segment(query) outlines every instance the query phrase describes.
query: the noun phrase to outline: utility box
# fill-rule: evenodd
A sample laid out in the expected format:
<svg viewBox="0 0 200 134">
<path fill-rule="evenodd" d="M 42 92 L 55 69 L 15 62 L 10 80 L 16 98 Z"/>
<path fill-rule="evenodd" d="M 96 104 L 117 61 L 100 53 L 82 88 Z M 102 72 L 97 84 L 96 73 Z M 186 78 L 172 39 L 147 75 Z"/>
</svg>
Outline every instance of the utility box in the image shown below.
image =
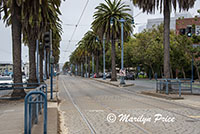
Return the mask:
<svg viewBox="0 0 200 134">
<path fill-rule="evenodd" d="M 54 56 L 50 56 L 50 64 L 54 64 Z"/>
</svg>

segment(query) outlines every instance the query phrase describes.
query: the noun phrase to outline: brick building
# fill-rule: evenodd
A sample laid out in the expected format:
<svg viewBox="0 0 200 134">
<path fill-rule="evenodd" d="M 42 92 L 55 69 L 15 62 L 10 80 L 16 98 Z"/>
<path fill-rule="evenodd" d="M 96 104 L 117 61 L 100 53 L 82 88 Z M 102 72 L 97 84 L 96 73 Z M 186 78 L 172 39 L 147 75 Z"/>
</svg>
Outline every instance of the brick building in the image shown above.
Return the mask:
<svg viewBox="0 0 200 134">
<path fill-rule="evenodd" d="M 182 34 L 187 34 L 189 37 L 193 35 L 191 34 L 194 34 L 198 36 L 200 36 L 200 17 L 197 17 L 193 18 L 189 18 L 177 19 L 176 22 L 176 34 L 180 34 L 184 35 Z"/>
</svg>

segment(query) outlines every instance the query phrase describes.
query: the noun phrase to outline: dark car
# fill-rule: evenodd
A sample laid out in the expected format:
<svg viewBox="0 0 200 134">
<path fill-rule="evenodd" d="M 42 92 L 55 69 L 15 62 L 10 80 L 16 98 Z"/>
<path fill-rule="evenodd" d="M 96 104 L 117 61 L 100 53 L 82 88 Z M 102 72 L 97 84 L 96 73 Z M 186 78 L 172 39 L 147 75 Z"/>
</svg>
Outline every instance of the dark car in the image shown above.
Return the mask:
<svg viewBox="0 0 200 134">
<path fill-rule="evenodd" d="M 125 77 L 126 80 L 135 80 L 134 74 L 132 73 L 127 73 L 127 75 Z"/>
<path fill-rule="evenodd" d="M 106 78 L 111 78 L 111 72 L 110 72 L 106 74 Z"/>
</svg>

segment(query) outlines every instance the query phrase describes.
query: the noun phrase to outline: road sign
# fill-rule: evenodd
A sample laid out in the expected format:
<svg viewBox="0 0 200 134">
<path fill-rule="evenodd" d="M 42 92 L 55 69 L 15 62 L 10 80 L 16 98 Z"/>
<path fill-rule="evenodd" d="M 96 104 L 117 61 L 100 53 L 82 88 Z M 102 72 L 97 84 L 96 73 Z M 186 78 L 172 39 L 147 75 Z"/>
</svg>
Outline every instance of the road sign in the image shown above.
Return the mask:
<svg viewBox="0 0 200 134">
<path fill-rule="evenodd" d="M 200 47 L 200 44 L 193 44 L 193 46 L 192 44 L 193 48 Z"/>
<path fill-rule="evenodd" d="M 197 36 L 200 36 L 200 25 L 196 25 L 196 27 L 195 32 Z"/>
<path fill-rule="evenodd" d="M 125 69 L 121 70 L 123 69 L 120 69 L 120 76 L 126 76 L 126 74 Z"/>
</svg>

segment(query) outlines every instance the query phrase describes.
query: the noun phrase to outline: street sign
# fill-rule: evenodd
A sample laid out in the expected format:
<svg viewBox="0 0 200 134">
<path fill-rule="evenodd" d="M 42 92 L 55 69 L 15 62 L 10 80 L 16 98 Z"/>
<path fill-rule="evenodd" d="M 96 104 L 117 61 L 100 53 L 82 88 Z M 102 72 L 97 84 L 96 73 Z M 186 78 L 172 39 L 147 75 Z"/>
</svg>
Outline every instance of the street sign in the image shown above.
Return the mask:
<svg viewBox="0 0 200 134">
<path fill-rule="evenodd" d="M 120 69 L 120 76 L 126 76 L 125 69 L 121 70 L 123 69 Z"/>
<path fill-rule="evenodd" d="M 196 29 L 195 30 L 196 36 L 200 36 L 200 25 L 196 25 Z"/>
<path fill-rule="evenodd" d="M 50 64 L 54 64 L 54 56 L 50 56 Z"/>
<path fill-rule="evenodd" d="M 193 48 L 200 47 L 200 44 L 193 44 L 193 46 L 192 44 Z"/>
</svg>

